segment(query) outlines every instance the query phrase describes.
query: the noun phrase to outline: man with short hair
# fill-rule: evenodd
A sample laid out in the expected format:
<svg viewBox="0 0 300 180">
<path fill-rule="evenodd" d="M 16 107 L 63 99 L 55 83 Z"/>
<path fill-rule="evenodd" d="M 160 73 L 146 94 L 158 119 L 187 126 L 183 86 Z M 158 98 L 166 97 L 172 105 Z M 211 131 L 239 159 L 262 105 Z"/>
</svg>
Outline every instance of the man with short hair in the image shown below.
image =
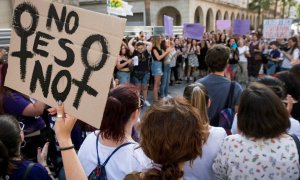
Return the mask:
<svg viewBox="0 0 300 180">
<path fill-rule="evenodd" d="M 210 125 L 215 126 L 219 126 L 219 113 L 225 108 L 225 104 L 230 90 L 231 81 L 224 76 L 226 67 L 228 64 L 230 49 L 223 45 L 215 45 L 210 49 L 208 50 L 206 56 L 205 61 L 208 67 L 210 74 L 207 76 L 196 81 L 203 84 L 207 88 L 209 97 L 211 101 L 211 105 L 208 109 L 208 114 L 210 121 Z M 234 92 L 232 98 L 232 104 L 228 105 L 237 111 L 237 109 L 239 98 L 242 92 L 241 86 L 236 81 L 234 84 Z"/>
</svg>

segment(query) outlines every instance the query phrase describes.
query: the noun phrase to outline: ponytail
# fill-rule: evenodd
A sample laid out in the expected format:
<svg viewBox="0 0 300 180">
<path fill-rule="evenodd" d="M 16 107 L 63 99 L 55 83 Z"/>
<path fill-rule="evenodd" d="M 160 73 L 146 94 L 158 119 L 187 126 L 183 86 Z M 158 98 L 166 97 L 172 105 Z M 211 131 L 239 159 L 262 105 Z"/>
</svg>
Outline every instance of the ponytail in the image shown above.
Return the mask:
<svg viewBox="0 0 300 180">
<path fill-rule="evenodd" d="M 0 180 L 2 176 L 3 177 L 8 174 L 9 164 L 9 154 L 7 148 L 4 143 L 0 140 Z"/>
<path fill-rule="evenodd" d="M 190 98 L 191 105 L 198 109 L 199 113 L 200 113 L 201 119 L 204 123 L 209 123 L 207 112 L 207 106 L 208 100 L 207 95 L 199 86 L 195 86 L 192 91 L 191 96 L 191 100 Z"/>
<path fill-rule="evenodd" d="M 167 163 L 163 165 L 162 164 L 161 170 L 154 168 L 151 169 L 146 172 L 145 173 L 143 180 L 176 180 L 183 177 L 184 173 L 183 170 L 180 169 L 178 165 L 178 163 Z"/>
</svg>

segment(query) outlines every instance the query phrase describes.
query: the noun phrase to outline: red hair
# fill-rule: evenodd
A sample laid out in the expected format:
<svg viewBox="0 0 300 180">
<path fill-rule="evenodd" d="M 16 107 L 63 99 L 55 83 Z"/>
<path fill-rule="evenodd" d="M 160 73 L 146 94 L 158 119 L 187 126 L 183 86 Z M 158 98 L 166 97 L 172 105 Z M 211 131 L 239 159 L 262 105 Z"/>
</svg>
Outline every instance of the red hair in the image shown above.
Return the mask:
<svg viewBox="0 0 300 180">
<path fill-rule="evenodd" d="M 137 109 L 139 108 L 139 91 L 134 85 L 130 84 L 121 84 L 115 88 L 110 91 L 108 97 L 102 121 L 100 128 L 100 133 L 102 138 L 111 139 L 118 142 L 122 141 L 125 137 L 125 127 L 130 118 L 131 114 Z"/>
</svg>

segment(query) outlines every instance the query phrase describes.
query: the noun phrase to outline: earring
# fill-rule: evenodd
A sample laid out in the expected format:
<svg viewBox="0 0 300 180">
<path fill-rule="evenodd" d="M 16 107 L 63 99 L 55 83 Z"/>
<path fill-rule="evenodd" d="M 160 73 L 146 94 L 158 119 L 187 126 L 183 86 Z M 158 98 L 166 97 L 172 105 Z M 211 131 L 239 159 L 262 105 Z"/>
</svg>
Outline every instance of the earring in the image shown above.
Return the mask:
<svg viewBox="0 0 300 180">
<path fill-rule="evenodd" d="M 24 140 L 21 144 L 21 148 L 24 148 L 26 145 L 26 141 Z"/>
</svg>

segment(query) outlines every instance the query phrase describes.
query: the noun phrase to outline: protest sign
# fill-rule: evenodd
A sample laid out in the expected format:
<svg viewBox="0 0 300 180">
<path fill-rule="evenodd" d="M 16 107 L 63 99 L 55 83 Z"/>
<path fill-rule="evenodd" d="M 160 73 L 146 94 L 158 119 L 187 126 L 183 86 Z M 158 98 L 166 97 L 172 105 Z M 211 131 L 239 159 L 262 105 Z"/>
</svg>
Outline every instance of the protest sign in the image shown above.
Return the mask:
<svg viewBox="0 0 300 180">
<path fill-rule="evenodd" d="M 101 122 L 111 81 L 116 58 L 118 54 L 125 27 L 126 20 L 116 17 L 85 10 L 74 6 L 70 6 L 57 3 L 52 3 L 48 0 L 32 0 L 28 1 L 20 0 L 16 0 L 13 13 L 12 34 L 5 86 L 9 87 L 13 89 L 43 102 L 53 107 L 57 107 L 57 101 L 61 100 L 64 103 L 65 111 L 70 114 L 97 128 L 100 127 Z"/>
<path fill-rule="evenodd" d="M 203 39 L 202 38 L 202 37 L 204 30 L 204 26 L 200 25 L 202 24 L 197 23 L 193 24 L 189 24 L 185 23 L 184 26 L 183 30 L 184 36 L 185 38 L 189 38 L 199 40 Z"/>
<path fill-rule="evenodd" d="M 269 39 L 283 38 L 287 38 L 291 37 L 291 26 L 293 22 L 293 20 L 291 19 L 267 19 L 269 20 L 264 20 L 263 31 L 263 37 Z"/>
<path fill-rule="evenodd" d="M 164 35 L 165 29 L 164 31 L 164 27 L 153 27 L 153 36 L 159 36 Z"/>
<path fill-rule="evenodd" d="M 221 30 L 221 31 L 225 30 L 229 30 L 231 27 L 231 20 L 217 20 L 216 22 L 216 26 L 217 30 Z"/>
<path fill-rule="evenodd" d="M 173 18 L 168 16 L 164 15 L 164 25 L 165 35 L 168 36 L 173 36 Z"/>
<path fill-rule="evenodd" d="M 245 35 L 250 33 L 250 21 L 248 20 L 234 20 L 233 27 L 233 34 L 236 35 Z"/>
</svg>

